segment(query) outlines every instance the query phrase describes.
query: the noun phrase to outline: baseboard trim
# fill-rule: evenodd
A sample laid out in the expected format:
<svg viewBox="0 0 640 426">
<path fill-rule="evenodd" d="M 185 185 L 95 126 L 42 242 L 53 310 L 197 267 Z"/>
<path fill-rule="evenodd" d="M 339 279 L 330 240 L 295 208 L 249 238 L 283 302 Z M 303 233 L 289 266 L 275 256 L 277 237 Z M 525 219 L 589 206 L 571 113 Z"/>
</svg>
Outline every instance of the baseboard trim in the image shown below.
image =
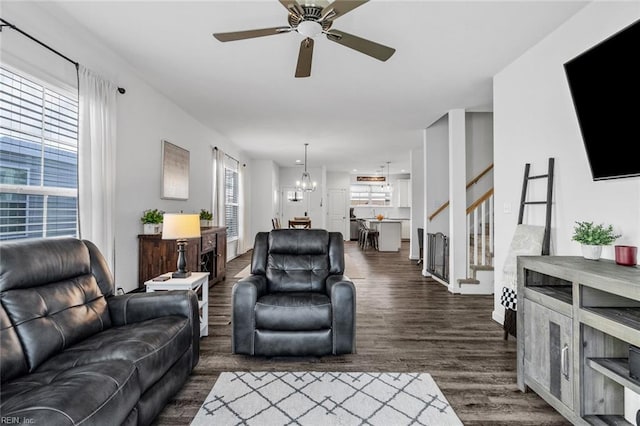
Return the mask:
<svg viewBox="0 0 640 426">
<path fill-rule="evenodd" d="M 497 309 L 499 310 L 494 310 L 492 313 L 492 319 L 498 323 L 502 325 L 504 322 L 504 309 Z"/>
</svg>

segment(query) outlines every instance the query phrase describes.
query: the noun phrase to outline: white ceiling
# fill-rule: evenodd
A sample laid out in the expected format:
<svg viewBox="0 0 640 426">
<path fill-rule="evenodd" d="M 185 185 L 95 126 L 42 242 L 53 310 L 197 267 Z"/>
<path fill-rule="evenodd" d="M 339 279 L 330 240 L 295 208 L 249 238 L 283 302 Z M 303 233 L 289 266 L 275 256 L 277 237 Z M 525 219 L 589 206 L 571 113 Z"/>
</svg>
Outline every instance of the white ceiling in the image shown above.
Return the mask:
<svg viewBox="0 0 640 426">
<path fill-rule="evenodd" d="M 203 123 L 225 135 L 252 158 L 274 160 L 282 166 L 291 166 L 304 155 L 304 143 L 309 142 L 309 167 L 325 166 L 330 170 L 373 172 L 390 161 L 391 175 L 409 167 L 409 149 L 421 147 L 423 130 L 453 108 L 481 111 L 492 111 L 492 77 L 584 6 L 584 1 L 371 1 L 335 20 L 334 28 L 395 48 L 397 52 L 385 63 L 320 37 L 315 42 L 311 78 L 293 78 L 302 35 L 293 33 L 222 43 L 213 38 L 212 33 L 244 30 L 287 25 L 287 11 L 277 0 L 243 1 L 148 1 L 58 1 L 47 4 L 61 14 L 68 14 L 118 53 L 155 87 Z"/>
</svg>

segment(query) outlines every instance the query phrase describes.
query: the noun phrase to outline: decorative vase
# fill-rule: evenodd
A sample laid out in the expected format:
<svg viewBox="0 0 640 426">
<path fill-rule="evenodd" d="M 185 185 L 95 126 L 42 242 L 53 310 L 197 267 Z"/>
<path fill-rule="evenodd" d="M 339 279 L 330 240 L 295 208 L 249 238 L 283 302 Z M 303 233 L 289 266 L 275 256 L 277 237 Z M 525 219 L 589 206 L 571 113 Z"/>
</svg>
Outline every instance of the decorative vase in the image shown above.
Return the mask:
<svg viewBox="0 0 640 426">
<path fill-rule="evenodd" d="M 201 218 L 200 222 L 200 226 L 203 227 L 212 227 L 213 225 L 213 220 L 202 220 Z"/>
<path fill-rule="evenodd" d="M 160 224 L 143 224 L 143 234 L 156 234 L 160 232 Z"/>
<path fill-rule="evenodd" d="M 618 265 L 631 266 L 635 266 L 637 263 L 637 246 L 615 245 L 615 260 Z"/>
<path fill-rule="evenodd" d="M 599 260 L 602 250 L 602 246 L 600 245 L 588 245 L 585 244 L 581 245 L 583 257 L 586 259 L 593 260 Z"/>
</svg>

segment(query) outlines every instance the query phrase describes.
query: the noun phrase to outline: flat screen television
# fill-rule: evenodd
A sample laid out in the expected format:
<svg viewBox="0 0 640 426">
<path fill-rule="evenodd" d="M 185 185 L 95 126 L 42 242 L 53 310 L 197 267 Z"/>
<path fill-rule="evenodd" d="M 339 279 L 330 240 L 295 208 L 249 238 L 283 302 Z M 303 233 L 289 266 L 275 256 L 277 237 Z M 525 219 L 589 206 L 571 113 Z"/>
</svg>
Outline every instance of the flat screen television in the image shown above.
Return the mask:
<svg viewBox="0 0 640 426">
<path fill-rule="evenodd" d="M 640 19 L 564 64 L 564 67 L 591 171 L 593 180 L 600 180 L 640 176 L 640 156 L 636 154 L 640 144 Z"/>
</svg>

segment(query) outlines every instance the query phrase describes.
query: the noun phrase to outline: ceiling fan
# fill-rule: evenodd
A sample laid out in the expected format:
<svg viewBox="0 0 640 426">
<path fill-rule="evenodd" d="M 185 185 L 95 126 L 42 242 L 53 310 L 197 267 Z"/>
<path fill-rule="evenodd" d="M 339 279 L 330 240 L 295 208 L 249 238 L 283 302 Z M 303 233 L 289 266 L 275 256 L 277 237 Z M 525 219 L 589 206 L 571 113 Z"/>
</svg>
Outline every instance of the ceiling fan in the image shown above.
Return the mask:
<svg viewBox="0 0 640 426">
<path fill-rule="evenodd" d="M 288 33 L 295 31 L 305 37 L 301 42 L 296 69 L 295 77 L 309 77 L 311 73 L 312 56 L 314 44 L 313 38 L 321 34 L 325 34 L 329 40 L 358 51 L 381 61 L 387 61 L 394 53 L 396 49 L 331 28 L 333 21 L 367 2 L 369 0 L 336 0 L 330 3 L 326 0 L 279 0 L 282 5 L 289 11 L 288 17 L 289 27 L 285 26 L 232 32 L 218 33 L 213 34 L 216 39 L 222 42 L 232 41 Z"/>
</svg>

